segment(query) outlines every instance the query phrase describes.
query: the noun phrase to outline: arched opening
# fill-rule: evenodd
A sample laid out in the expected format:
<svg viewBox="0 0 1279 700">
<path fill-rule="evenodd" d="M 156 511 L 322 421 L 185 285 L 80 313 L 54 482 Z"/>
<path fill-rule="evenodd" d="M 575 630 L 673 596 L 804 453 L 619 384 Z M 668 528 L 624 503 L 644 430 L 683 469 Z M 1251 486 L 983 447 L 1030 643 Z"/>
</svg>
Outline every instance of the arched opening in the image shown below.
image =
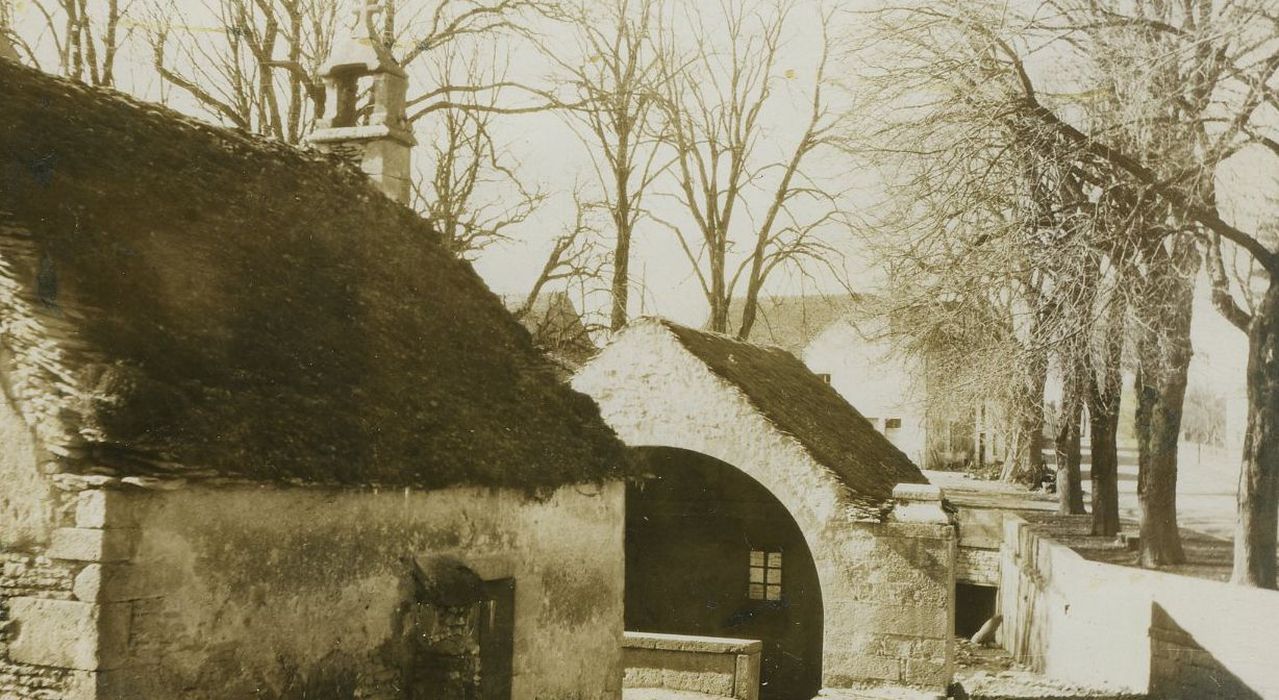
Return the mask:
<svg viewBox="0 0 1279 700">
<path fill-rule="evenodd" d="M 757 639 L 763 642 L 760 697 L 764 700 L 808 700 L 820 690 L 823 616 L 820 587 L 812 555 L 794 518 L 768 490 L 738 468 L 703 454 L 674 448 L 652 447 L 637 449 L 651 478 L 627 487 L 625 628 L 636 631 Z"/>
</svg>

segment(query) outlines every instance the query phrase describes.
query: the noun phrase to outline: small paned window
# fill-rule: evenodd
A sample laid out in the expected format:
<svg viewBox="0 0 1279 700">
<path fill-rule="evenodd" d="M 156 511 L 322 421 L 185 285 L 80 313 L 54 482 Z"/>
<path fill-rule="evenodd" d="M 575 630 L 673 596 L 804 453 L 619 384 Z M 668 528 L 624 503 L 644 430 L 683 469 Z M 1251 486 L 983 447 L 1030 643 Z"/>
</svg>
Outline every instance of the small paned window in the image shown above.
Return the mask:
<svg viewBox="0 0 1279 700">
<path fill-rule="evenodd" d="M 889 418 L 885 420 L 885 429 L 901 429 L 901 418 Z"/>
<path fill-rule="evenodd" d="M 752 600 L 760 600 L 777 601 L 781 599 L 782 570 L 782 553 L 762 550 L 750 550 L 748 596 Z"/>
</svg>

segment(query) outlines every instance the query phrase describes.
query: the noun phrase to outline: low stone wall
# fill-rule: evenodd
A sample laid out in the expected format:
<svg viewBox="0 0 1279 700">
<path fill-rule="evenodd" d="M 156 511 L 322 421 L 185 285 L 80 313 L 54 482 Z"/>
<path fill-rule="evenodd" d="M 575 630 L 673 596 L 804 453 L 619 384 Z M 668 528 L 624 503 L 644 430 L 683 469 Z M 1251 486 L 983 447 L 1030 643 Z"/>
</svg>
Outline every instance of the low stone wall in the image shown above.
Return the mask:
<svg viewBox="0 0 1279 700">
<path fill-rule="evenodd" d="M 754 640 L 647 633 L 625 632 L 623 660 L 625 670 L 624 686 L 630 688 L 654 688 L 696 692 L 742 700 L 757 700 L 760 686 L 760 661 L 762 642 Z"/>
<path fill-rule="evenodd" d="M 1046 539 L 1023 519 L 1010 513 L 1006 518 L 1002 561 L 1001 612 L 1005 619 L 1000 635 L 1005 648 L 1036 670 L 1072 683 L 1171 698 L 1279 698 L 1279 675 L 1275 662 L 1275 649 L 1279 647 L 1279 628 L 1269 622 L 1279 619 L 1279 593 L 1089 561 L 1064 545 Z"/>
</svg>

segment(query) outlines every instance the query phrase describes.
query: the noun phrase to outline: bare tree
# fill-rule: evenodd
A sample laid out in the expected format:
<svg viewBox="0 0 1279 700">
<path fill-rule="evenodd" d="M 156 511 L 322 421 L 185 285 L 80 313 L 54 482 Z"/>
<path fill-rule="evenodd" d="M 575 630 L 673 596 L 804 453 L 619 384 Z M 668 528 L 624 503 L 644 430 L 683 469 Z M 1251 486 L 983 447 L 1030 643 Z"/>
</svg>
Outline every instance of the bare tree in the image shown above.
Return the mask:
<svg viewBox="0 0 1279 700">
<path fill-rule="evenodd" d="M 738 337 L 747 337 L 755 319 L 759 294 L 770 274 L 782 265 L 831 261 L 835 251 L 821 238 L 825 227 L 844 223 L 838 192 L 820 185 L 810 165 L 817 151 L 838 148 L 841 114 L 830 109 L 827 101 L 830 13 L 821 13 L 821 55 L 814 69 L 809 111 L 802 133 L 781 159 L 770 158 L 760 147 L 764 132 L 760 114 L 775 100 L 779 51 L 792 9 L 789 3 L 772 4 L 765 11 L 751 4 L 724 0 L 711 20 L 705 8 L 686 7 L 677 23 L 691 28 L 693 46 L 685 48 L 678 32 L 667 26 L 662 35 L 663 67 L 659 96 L 664 118 L 660 137 L 673 156 L 674 191 L 662 193 L 675 201 L 694 233 L 679 223 L 658 219 L 674 233 L 688 259 L 710 307 L 710 330 L 730 331 L 729 306 L 740 282 L 745 284 L 743 314 L 736 328 Z M 772 194 L 765 212 L 751 212 L 748 207 L 751 192 L 761 188 Z M 745 254 L 733 259 L 735 243 L 745 243 Z M 717 35 L 724 39 L 722 48 L 711 38 Z"/>
<path fill-rule="evenodd" d="M 57 68 L 61 74 L 97 86 L 113 87 L 116 83 L 115 66 L 120 51 L 132 32 L 123 21 L 135 3 L 130 0 L 31 0 L 27 10 L 38 16 L 38 23 L 44 27 L 41 35 L 32 39 L 18 35 L 13 7 L 6 5 L 0 12 L 0 32 L 11 40 L 19 52 L 35 65 L 39 66 L 43 43 L 47 42 L 51 53 L 56 56 Z"/>
<path fill-rule="evenodd" d="M 593 207 L 583 199 L 579 190 L 573 192 L 575 214 L 573 222 L 554 240 L 541 269 L 523 302 L 513 311 L 517 318 L 523 316 L 534 306 L 549 284 L 571 285 L 584 283 L 602 278 L 604 263 L 598 243 L 599 239 L 598 226 L 592 221 Z"/>
<path fill-rule="evenodd" d="M 602 5 L 585 2 L 574 7 L 569 15 L 578 41 L 577 54 L 567 61 L 557 47 L 546 47 L 545 52 L 556 61 L 580 107 L 566 111 L 588 149 L 612 225 L 610 328 L 617 331 L 628 319 L 631 252 L 635 228 L 642 214 L 645 195 L 664 169 L 655 164 L 658 151 L 651 136 L 660 115 L 654 97 L 663 68 L 651 34 L 660 18 L 657 0 L 610 0 Z"/>
<path fill-rule="evenodd" d="M 433 120 L 418 127 L 429 155 L 425 159 L 426 178 L 420 178 L 413 183 L 414 207 L 423 212 L 443 237 L 446 245 L 459 256 L 471 258 L 492 244 L 508 239 L 507 230 L 524 222 L 546 199 L 544 192 L 526 187 L 519 172 L 521 166 L 496 140 L 493 131 L 496 113 L 480 108 L 479 98 L 495 105 L 501 98 L 501 91 L 495 90 L 459 96 L 459 109 L 441 110 Z M 437 84 L 493 84 L 505 81 L 506 58 L 496 55 L 481 55 L 479 47 L 468 48 L 452 43 L 438 50 L 432 72 Z"/>
<path fill-rule="evenodd" d="M 1258 232 L 1246 232 L 1223 220 L 1217 209 L 1216 170 L 1236 153 L 1252 148 L 1279 155 L 1274 136 L 1275 81 L 1279 70 L 1279 20 L 1265 2 L 1220 3 L 1202 0 L 1182 3 L 1089 3 L 1059 34 L 1074 38 L 1080 31 L 1107 50 L 1082 53 L 1095 63 L 1100 56 L 1102 73 L 1155 89 L 1154 111 L 1150 92 L 1130 89 L 1116 93 L 1116 109 L 1127 121 L 1150 125 L 1155 148 L 1143 148 L 1122 133 L 1080 129 L 1044 103 L 1019 58 L 1011 63 L 1021 75 L 1021 92 L 1043 122 L 1123 173 L 1137 190 L 1168 211 L 1148 232 L 1148 238 L 1160 241 L 1153 273 L 1145 282 L 1156 292 L 1186 299 L 1188 285 L 1167 271 L 1192 269 L 1199 256 L 1185 239 L 1193 234 L 1205 243 L 1215 302 L 1226 318 L 1249 333 L 1249 421 L 1240 486 L 1234 581 L 1274 588 L 1276 528 L 1279 523 L 1279 449 L 1273 426 L 1276 388 L 1274 362 L 1265 360 L 1274 330 L 1268 320 L 1239 306 L 1220 264 L 1221 240 L 1246 253 L 1255 272 L 1236 291 L 1256 294 L 1255 311 L 1264 312 L 1279 273 L 1272 242 Z M 1189 309 L 1166 317 L 1173 323 L 1162 339 L 1179 336 L 1189 322 Z M 1185 394 L 1184 376 L 1163 379 L 1168 389 Z M 1147 47 L 1145 62 L 1128 58 L 1120 49 Z M 1172 420 L 1153 426 L 1169 443 Z M 1154 121 L 1144 116 L 1170 115 L 1172 120 Z"/>
<path fill-rule="evenodd" d="M 1120 529 L 1118 490 L 1118 439 L 1122 375 L 1121 363 L 1125 336 L 1126 307 L 1122 284 L 1112 279 L 1111 284 L 1102 287 L 1097 296 L 1099 306 L 1103 309 L 1090 331 L 1085 356 L 1087 374 L 1084 379 L 1088 384 L 1086 395 L 1089 416 L 1092 535 L 1116 536 Z"/>
<path fill-rule="evenodd" d="M 219 23 L 215 28 L 186 20 L 190 6 L 176 0 L 158 0 L 152 8 L 147 32 L 155 70 L 167 86 L 180 92 L 213 117 L 236 127 L 295 143 L 304 137 L 323 104 L 323 87 L 316 74 L 330 52 L 338 22 L 339 0 L 207 0 L 203 9 Z"/>
<path fill-rule="evenodd" d="M 916 314 L 913 323 L 897 324 L 900 348 L 943 370 L 930 373 L 940 384 L 929 388 L 929 402 L 948 401 L 998 414 L 1006 447 L 1002 478 L 1033 485 L 1043 477 L 1044 391 L 1052 355 L 1081 334 L 1079 325 L 1091 321 L 1089 274 L 1094 265 L 1086 242 L 1091 204 L 1071 164 L 1074 149 L 1026 117 L 1008 97 L 1005 70 L 982 43 L 935 6 L 893 8 L 856 16 L 854 22 L 871 35 L 851 39 L 863 62 L 858 74 L 859 102 L 866 111 L 859 149 L 881 173 L 887 197 L 874 209 L 882 214 L 868 226 L 872 247 L 890 271 L 890 295 L 899 305 L 941 310 Z M 964 343 L 936 343 L 936 337 L 961 337 Z M 981 18 L 980 8 L 952 7 Z M 1081 498 L 1068 500 L 1070 510 L 1079 510 Z M 1078 494 L 1077 487 L 1067 484 L 1066 497 Z M 945 329 L 963 327 L 961 335 Z"/>
<path fill-rule="evenodd" d="M 1195 256 L 1184 241 L 1187 231 L 1218 237 L 1247 252 L 1268 277 L 1268 285 L 1253 315 L 1234 310 L 1227 316 L 1246 322 L 1250 343 L 1249 382 L 1250 415 L 1241 480 L 1235 581 L 1274 587 L 1276 525 L 1279 521 L 1279 413 L 1273 408 L 1279 404 L 1279 337 L 1274 321 L 1279 299 L 1279 258 L 1263 237 L 1225 221 L 1217 211 L 1209 175 L 1231 154 L 1245 147 L 1271 148 L 1273 120 L 1258 117 L 1257 108 L 1271 99 L 1279 52 L 1273 51 L 1275 23 L 1260 4 L 1232 3 L 1228 7 L 1192 2 L 1176 6 L 1153 3 L 1148 8 L 1175 15 L 1121 14 L 1116 7 L 1091 2 L 1088 10 L 1101 12 L 1101 25 L 1143 30 L 1179 40 L 1159 53 L 1161 66 L 1176 55 L 1179 67 L 1190 66 L 1190 78 L 1171 95 L 1175 105 L 1143 105 L 1147 92 L 1119 92 L 1117 104 L 1155 114 L 1181 114 L 1193 124 L 1225 124 L 1219 131 L 1168 129 L 1175 121 L 1160 120 L 1156 147 L 1140 148 L 1142 141 L 1101 130 L 1091 132 L 1062 116 L 1061 107 L 1049 101 L 1026 66 L 1025 52 L 1003 22 L 977 21 L 969 7 L 951 7 L 939 12 L 935 2 L 929 19 L 963 31 L 1006 69 L 1001 83 L 1018 112 L 1080 152 L 1079 173 L 1094 182 L 1113 176 L 1121 184 L 1112 189 L 1128 210 L 1139 213 L 1145 223 L 1133 229 L 1142 267 L 1152 273 L 1141 280 L 1138 297 L 1150 302 L 1152 293 L 1169 295 L 1169 307 L 1182 308 L 1185 286 L 1179 279 Z M 1165 405 L 1147 403 L 1153 440 L 1168 441 L 1185 385 L 1174 373 L 1170 376 L 1144 376 L 1141 383 Z M 1153 359 L 1141 369 L 1180 364 L 1178 337 L 1189 318 L 1175 313 L 1164 317 L 1164 330 L 1148 323 L 1147 345 L 1137 353 Z M 1147 545 L 1161 551 L 1142 551 L 1146 564 L 1177 560 L 1166 512 L 1149 514 L 1142 525 L 1165 529 Z M 1235 44 L 1233 39 L 1247 35 L 1260 25 L 1268 36 Z M 1159 488 L 1169 490 L 1174 471 L 1166 470 Z M 1225 85 L 1232 86 L 1234 98 L 1216 101 Z M 1159 304 L 1153 304 L 1141 314 L 1163 314 Z M 1093 49 L 1080 60 L 1091 60 L 1105 52 Z M 1154 503 L 1176 504 L 1174 499 L 1157 496 Z M 1063 32 L 1077 32 L 1082 25 L 1072 22 Z M 1171 345 L 1161 348 L 1152 339 Z"/>
<path fill-rule="evenodd" d="M 533 26 L 541 18 L 557 18 L 562 14 L 558 0 L 435 0 L 423 3 L 412 3 L 401 0 L 380 0 L 381 39 L 398 63 L 415 79 L 422 75 L 421 65 L 433 66 L 431 57 L 443 52 L 473 52 L 485 46 L 536 46 L 536 35 Z M 438 112 L 459 110 L 507 115 L 523 114 L 558 109 L 565 106 L 555 95 L 543 88 L 517 81 L 507 80 L 504 73 L 499 73 L 500 79 L 455 82 L 432 80 L 439 76 L 428 67 L 423 78 L 415 80 L 417 90 L 411 89 L 406 105 L 408 122 L 414 124 Z"/>
</svg>

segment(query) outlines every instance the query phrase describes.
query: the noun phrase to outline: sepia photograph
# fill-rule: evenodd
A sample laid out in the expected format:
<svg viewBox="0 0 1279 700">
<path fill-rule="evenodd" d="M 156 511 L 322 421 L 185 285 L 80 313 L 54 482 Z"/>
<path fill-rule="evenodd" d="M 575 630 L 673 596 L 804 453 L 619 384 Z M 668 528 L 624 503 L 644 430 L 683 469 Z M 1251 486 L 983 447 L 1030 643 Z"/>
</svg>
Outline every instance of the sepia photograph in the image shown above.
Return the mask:
<svg viewBox="0 0 1279 700">
<path fill-rule="evenodd" d="M 0 700 L 1279 700 L 1279 0 L 0 0 Z"/>
</svg>

